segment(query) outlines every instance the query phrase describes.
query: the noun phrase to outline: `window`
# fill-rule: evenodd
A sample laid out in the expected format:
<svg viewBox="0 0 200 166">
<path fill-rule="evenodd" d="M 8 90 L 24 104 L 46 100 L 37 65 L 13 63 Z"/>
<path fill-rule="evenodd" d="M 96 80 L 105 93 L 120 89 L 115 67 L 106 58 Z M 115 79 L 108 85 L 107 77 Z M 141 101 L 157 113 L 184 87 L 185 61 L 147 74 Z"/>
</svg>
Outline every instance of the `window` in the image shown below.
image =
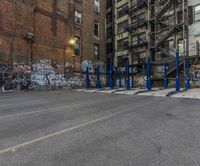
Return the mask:
<svg viewBox="0 0 200 166">
<path fill-rule="evenodd" d="M 132 36 L 132 44 L 135 45 L 145 44 L 146 42 L 146 33 L 140 33 L 140 34 Z"/>
<path fill-rule="evenodd" d="M 178 12 L 177 15 L 177 23 L 179 24 L 183 23 L 183 13 L 182 12 Z"/>
<path fill-rule="evenodd" d="M 128 49 L 129 44 L 128 39 L 129 38 L 123 38 L 125 39 L 118 40 L 117 43 L 117 49 L 118 51 L 122 51 Z"/>
<path fill-rule="evenodd" d="M 145 13 L 146 12 L 143 12 L 138 14 L 137 13 L 137 17 L 133 17 L 131 20 L 132 25 L 133 24 L 138 24 L 136 23 L 145 21 L 146 18 Z"/>
<path fill-rule="evenodd" d="M 100 27 L 100 23 L 97 21 L 95 21 L 94 24 L 94 35 L 97 37 L 99 37 Z"/>
<path fill-rule="evenodd" d="M 107 24 L 112 23 L 112 13 L 111 12 L 106 15 L 106 20 Z"/>
<path fill-rule="evenodd" d="M 107 0 L 106 7 L 107 5 L 107 9 L 108 8 L 112 7 L 112 0 Z"/>
<path fill-rule="evenodd" d="M 99 61 L 99 45 L 98 44 L 94 44 L 94 54 L 97 58 Z"/>
<path fill-rule="evenodd" d="M 75 11 L 75 23 L 81 25 L 82 23 L 82 13 L 78 11 Z"/>
<path fill-rule="evenodd" d="M 129 10 L 128 3 L 127 3 L 123 5 L 117 9 L 117 16 L 118 18 L 122 17 L 127 14 L 128 8 Z"/>
<path fill-rule="evenodd" d="M 107 43 L 107 49 L 106 50 L 107 54 L 109 54 L 113 52 L 113 43 Z"/>
<path fill-rule="evenodd" d="M 108 28 L 107 27 L 106 34 L 107 39 L 112 37 L 113 35 L 113 31 L 112 27 Z"/>
<path fill-rule="evenodd" d="M 121 2 L 123 0 L 117 0 L 117 3 Z"/>
<path fill-rule="evenodd" d="M 94 8 L 97 13 L 101 12 L 100 11 L 100 0 L 94 0 Z"/>
<path fill-rule="evenodd" d="M 124 21 L 118 24 L 117 27 L 117 33 L 120 34 L 118 33 L 122 33 L 126 32 L 126 30 L 128 26 L 128 20 Z"/>
<path fill-rule="evenodd" d="M 76 35 L 75 39 L 74 50 L 74 55 L 80 56 L 80 37 L 77 37 Z"/>
<path fill-rule="evenodd" d="M 200 5 L 198 5 L 194 7 L 195 17 L 195 21 L 200 21 Z"/>
</svg>

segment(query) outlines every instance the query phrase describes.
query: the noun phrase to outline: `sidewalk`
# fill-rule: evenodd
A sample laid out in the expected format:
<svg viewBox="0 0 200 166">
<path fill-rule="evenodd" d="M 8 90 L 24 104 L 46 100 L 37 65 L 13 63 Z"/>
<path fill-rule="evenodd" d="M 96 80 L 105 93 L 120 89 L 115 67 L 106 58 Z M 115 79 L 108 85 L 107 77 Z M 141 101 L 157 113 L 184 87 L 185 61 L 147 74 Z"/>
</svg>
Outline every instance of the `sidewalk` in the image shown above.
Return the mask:
<svg viewBox="0 0 200 166">
<path fill-rule="evenodd" d="M 170 92 L 174 92 L 176 90 L 173 88 L 169 88 L 171 89 L 164 89 L 158 90 L 148 91 L 143 93 L 139 93 L 138 95 L 145 96 L 154 96 L 163 97 L 167 96 Z"/>
<path fill-rule="evenodd" d="M 195 88 L 197 89 L 192 89 L 176 94 L 171 96 L 174 97 L 183 98 L 187 98 L 200 99 L 200 88 Z"/>
<path fill-rule="evenodd" d="M 124 95 L 122 94 L 126 95 L 134 95 L 143 90 L 145 89 L 135 88 L 134 89 L 128 90 L 118 91 L 114 93 L 116 94 Z"/>
<path fill-rule="evenodd" d="M 143 88 L 135 88 L 128 90 L 124 89 L 126 88 L 116 89 L 105 88 L 101 89 L 81 89 L 73 90 L 79 92 L 99 93 L 110 94 L 127 95 L 133 95 L 146 96 L 165 97 L 169 96 L 170 97 L 183 98 L 187 98 L 200 99 L 200 88 L 192 89 L 185 91 L 182 88 L 180 92 L 176 93 L 175 88 L 164 89 L 158 88 L 152 88 L 152 91 L 148 91 L 147 89 Z M 169 95 L 169 94 L 171 93 L 171 95 Z"/>
</svg>

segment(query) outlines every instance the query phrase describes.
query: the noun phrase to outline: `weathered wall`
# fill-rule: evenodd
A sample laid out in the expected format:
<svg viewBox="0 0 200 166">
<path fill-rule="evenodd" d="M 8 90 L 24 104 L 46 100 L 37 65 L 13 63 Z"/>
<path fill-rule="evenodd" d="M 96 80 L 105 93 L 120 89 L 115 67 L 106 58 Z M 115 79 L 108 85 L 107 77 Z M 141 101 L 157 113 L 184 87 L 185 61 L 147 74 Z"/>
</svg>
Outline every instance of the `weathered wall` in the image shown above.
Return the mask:
<svg viewBox="0 0 200 166">
<path fill-rule="evenodd" d="M 75 1 L 67 0 L 64 1 L 60 0 L 47 0 L 43 1 L 39 0 L 15 0 L 15 4 L 13 0 L 2 0 L 0 4 L 0 64 L 13 64 L 13 73 L 30 73 L 31 67 L 40 62 L 44 60 L 50 61 L 51 65 L 55 64 L 59 66 L 59 70 L 53 66 L 55 70 L 55 74 L 59 74 L 63 75 L 65 73 L 69 80 L 69 75 L 73 75 L 75 73 L 82 73 L 82 61 L 92 61 L 96 64 L 96 57 L 94 56 L 93 47 L 95 43 L 100 44 L 100 62 L 104 64 L 106 59 L 105 46 L 105 31 L 104 27 L 105 19 L 105 2 L 101 0 L 101 12 L 98 14 L 94 11 L 93 0 L 82 1 L 82 4 Z M 64 45 L 68 44 L 69 39 L 75 35 L 81 38 L 81 56 L 73 56 L 73 48 L 68 46 L 64 47 Z M 74 10 L 76 9 L 82 12 L 83 18 L 83 24 L 80 26 L 74 24 Z M 95 38 L 93 34 L 94 32 L 94 20 L 98 20 L 101 24 L 100 38 Z M 27 41 L 24 37 L 28 33 L 34 34 L 34 40 L 32 43 Z M 63 14 L 63 16 L 58 14 L 59 12 Z M 64 17 L 69 18 L 67 21 Z"/>
</svg>

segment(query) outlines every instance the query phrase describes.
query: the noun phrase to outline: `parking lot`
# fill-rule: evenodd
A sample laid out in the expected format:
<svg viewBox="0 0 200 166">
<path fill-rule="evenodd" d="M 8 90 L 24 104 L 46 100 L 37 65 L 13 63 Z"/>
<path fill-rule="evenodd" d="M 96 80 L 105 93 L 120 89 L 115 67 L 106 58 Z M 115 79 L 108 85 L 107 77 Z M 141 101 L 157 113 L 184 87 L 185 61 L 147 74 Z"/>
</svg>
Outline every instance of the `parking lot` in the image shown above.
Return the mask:
<svg viewBox="0 0 200 166">
<path fill-rule="evenodd" d="M 167 97 L 156 97 L 140 95 L 133 95 L 109 93 L 94 93 L 67 91 L 48 91 L 44 92 L 23 92 L 1 93 L 0 96 L 0 165 L 5 166 L 105 166 L 200 166 L 200 107 L 199 100 L 194 99 Z"/>
</svg>

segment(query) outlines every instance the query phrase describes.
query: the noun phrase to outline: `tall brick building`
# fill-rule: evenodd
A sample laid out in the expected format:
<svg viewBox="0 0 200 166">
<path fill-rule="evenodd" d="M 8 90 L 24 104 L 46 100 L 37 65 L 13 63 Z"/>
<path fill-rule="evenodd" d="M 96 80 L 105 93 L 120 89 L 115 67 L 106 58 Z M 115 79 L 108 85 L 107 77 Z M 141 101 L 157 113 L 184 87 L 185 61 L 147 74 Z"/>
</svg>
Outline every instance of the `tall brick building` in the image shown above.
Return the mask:
<svg viewBox="0 0 200 166">
<path fill-rule="evenodd" d="M 99 61 L 103 63 L 106 61 L 105 38 L 105 17 L 106 5 L 104 1 L 96 0 L 1 0 L 0 7 L 0 63 L 16 64 L 32 66 L 33 63 L 45 59 L 58 64 L 61 66 L 60 72 L 64 71 L 64 67 L 71 65 L 74 70 L 78 72 L 81 70 L 81 64 L 84 60 Z M 72 47 L 69 42 L 72 38 L 75 39 L 75 43 Z"/>
</svg>

